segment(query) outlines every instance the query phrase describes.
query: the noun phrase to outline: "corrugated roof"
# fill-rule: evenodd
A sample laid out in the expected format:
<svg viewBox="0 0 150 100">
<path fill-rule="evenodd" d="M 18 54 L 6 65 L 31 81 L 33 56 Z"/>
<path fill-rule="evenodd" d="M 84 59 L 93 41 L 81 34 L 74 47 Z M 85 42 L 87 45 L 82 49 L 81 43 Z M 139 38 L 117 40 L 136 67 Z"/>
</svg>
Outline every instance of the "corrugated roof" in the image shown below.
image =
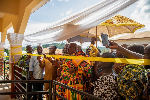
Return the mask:
<svg viewBox="0 0 150 100">
<path fill-rule="evenodd" d="M 140 32 L 134 33 L 130 33 L 126 35 L 119 37 L 115 39 L 111 39 L 114 40 L 123 40 L 136 39 L 146 38 L 150 38 L 150 31 L 145 31 L 147 32 Z"/>
</svg>

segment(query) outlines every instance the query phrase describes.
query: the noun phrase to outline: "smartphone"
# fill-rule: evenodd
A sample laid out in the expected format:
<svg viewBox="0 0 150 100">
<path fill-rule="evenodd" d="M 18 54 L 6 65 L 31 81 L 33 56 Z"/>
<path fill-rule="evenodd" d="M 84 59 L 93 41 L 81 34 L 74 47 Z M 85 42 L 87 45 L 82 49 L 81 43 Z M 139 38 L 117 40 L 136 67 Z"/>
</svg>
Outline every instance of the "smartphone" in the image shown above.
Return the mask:
<svg viewBox="0 0 150 100">
<path fill-rule="evenodd" d="M 101 33 L 101 37 L 103 46 L 108 46 L 109 47 L 108 35 L 106 34 Z"/>
</svg>

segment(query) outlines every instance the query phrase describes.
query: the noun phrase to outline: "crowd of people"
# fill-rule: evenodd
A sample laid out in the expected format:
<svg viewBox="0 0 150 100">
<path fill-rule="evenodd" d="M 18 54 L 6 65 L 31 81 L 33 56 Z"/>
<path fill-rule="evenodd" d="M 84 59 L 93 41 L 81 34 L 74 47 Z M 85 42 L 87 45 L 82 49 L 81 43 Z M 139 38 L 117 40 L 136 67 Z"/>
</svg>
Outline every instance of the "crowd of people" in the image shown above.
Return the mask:
<svg viewBox="0 0 150 100">
<path fill-rule="evenodd" d="M 19 65 L 24 67 L 29 70 L 30 74 L 30 80 L 55 80 L 69 86 L 82 91 L 96 96 L 105 100 L 126 100 L 124 99 L 131 100 L 150 100 L 150 75 L 149 68 L 150 70 L 150 65 L 145 65 L 131 64 L 108 62 L 93 61 L 74 59 L 69 59 L 65 58 L 57 59 L 53 57 L 48 57 L 41 51 L 43 50 L 42 46 L 38 45 L 37 48 L 37 53 L 40 55 L 44 55 L 44 57 L 38 56 L 23 55 L 18 62 Z M 66 44 L 63 49 L 63 56 L 78 56 L 93 57 L 114 58 L 118 58 L 141 59 L 150 59 L 150 45 L 147 45 L 144 49 L 144 46 L 138 44 L 130 45 L 126 48 L 120 45 L 113 41 L 109 41 L 110 46 L 106 48 L 115 49 L 117 50 L 114 52 L 106 52 L 101 55 L 99 50 L 94 46 L 96 38 L 91 38 L 91 44 L 84 54 L 82 50 L 81 46 L 79 46 L 75 43 Z M 65 88 L 60 86 L 56 86 L 57 93 L 63 96 L 69 100 L 89 100 L 89 99 Z M 30 85 L 31 89 L 33 89 L 29 91 L 43 91 L 43 83 L 35 83 Z M 49 55 L 54 55 L 57 48 L 56 46 L 50 46 L 49 51 Z M 33 100 L 42 100 L 42 95 L 36 96 L 38 95 L 33 95 Z M 27 52 L 32 54 L 32 48 L 29 44 L 26 48 Z M 46 92 L 49 88 L 49 83 L 44 83 L 44 89 Z M 25 75 L 28 73 L 24 72 L 22 73 Z M 48 95 L 46 95 L 46 99 L 48 100 Z M 23 81 L 26 78 L 22 77 Z M 62 100 L 61 99 L 57 97 L 58 100 Z M 45 74 L 43 75 L 44 70 Z"/>
</svg>

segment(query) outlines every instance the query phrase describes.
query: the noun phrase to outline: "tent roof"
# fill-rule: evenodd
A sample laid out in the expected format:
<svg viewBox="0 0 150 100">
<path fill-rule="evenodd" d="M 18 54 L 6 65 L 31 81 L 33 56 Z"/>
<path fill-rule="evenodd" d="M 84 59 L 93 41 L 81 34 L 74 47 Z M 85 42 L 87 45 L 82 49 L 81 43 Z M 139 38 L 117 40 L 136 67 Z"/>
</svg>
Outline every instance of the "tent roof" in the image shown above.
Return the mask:
<svg viewBox="0 0 150 100">
<path fill-rule="evenodd" d="M 134 3 L 138 1 L 138 0 L 105 0 L 83 10 L 68 17 L 56 22 L 49 27 L 45 28 L 45 29 L 35 33 L 25 36 L 25 40 L 28 42 L 30 42 L 42 44 L 54 42 L 58 41 L 62 41 L 80 34 L 94 27 L 107 20 L 115 15 L 120 11 L 128 7 Z"/>
</svg>

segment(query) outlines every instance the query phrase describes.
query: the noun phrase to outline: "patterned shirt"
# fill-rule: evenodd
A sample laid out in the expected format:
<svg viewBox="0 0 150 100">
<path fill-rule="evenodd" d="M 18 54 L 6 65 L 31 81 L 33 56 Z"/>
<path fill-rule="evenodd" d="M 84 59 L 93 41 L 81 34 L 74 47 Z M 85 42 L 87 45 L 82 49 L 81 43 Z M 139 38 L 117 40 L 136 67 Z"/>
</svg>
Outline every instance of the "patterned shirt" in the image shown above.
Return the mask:
<svg viewBox="0 0 150 100">
<path fill-rule="evenodd" d="M 130 64 L 126 66 L 121 70 L 122 71 L 118 73 L 117 81 L 119 89 L 118 87 L 118 90 L 120 95 L 125 98 L 130 100 L 134 100 L 135 98 L 135 100 L 139 99 L 140 96 L 143 91 L 146 80 L 146 74 L 145 76 L 146 71 L 143 65 L 140 65 Z"/>
<path fill-rule="evenodd" d="M 37 60 L 37 56 L 32 56 L 31 59 L 29 66 L 29 71 L 33 71 L 33 77 L 36 79 L 43 79 L 43 70 L 39 65 L 39 61 Z"/>
<path fill-rule="evenodd" d="M 108 100 L 119 99 L 119 96 L 117 92 L 117 83 L 115 79 L 115 76 L 112 72 L 111 74 L 104 76 L 100 76 L 95 82 L 94 90 L 93 94 L 98 97 L 103 98 L 101 99 Z"/>
<path fill-rule="evenodd" d="M 28 56 L 29 55 L 22 55 L 17 64 L 19 65 L 17 66 L 20 66 L 24 68 L 25 69 L 29 70 L 29 65 L 30 59 L 26 60 Z M 23 75 L 27 76 L 27 71 L 23 70 L 22 71 Z"/>
<path fill-rule="evenodd" d="M 64 59 L 64 64 L 62 65 L 62 69 L 61 73 L 60 82 L 67 85 L 79 90 L 83 91 L 84 89 L 84 92 L 89 92 L 90 87 L 87 88 L 87 85 L 89 84 L 85 84 L 90 82 L 91 72 L 91 65 L 86 61 L 80 60 Z M 69 100 L 79 100 L 84 99 L 83 96 L 80 95 L 75 93 L 72 91 L 66 90 L 66 91 L 63 89 L 64 88 L 60 86 L 58 90 L 58 92 L 64 93 L 62 94 Z M 74 72 L 71 74 L 68 72 L 69 68 L 75 68 L 75 72 Z M 65 93 L 63 92 L 65 91 Z"/>
</svg>

